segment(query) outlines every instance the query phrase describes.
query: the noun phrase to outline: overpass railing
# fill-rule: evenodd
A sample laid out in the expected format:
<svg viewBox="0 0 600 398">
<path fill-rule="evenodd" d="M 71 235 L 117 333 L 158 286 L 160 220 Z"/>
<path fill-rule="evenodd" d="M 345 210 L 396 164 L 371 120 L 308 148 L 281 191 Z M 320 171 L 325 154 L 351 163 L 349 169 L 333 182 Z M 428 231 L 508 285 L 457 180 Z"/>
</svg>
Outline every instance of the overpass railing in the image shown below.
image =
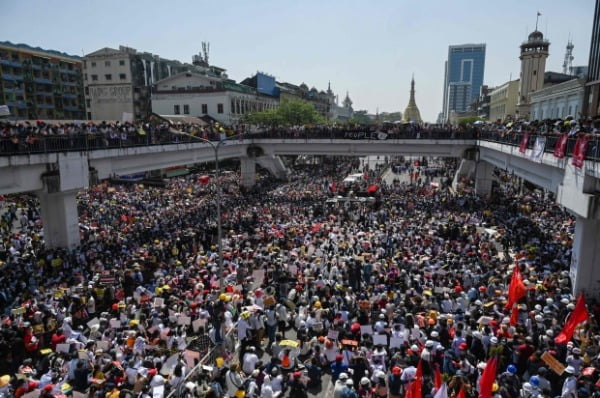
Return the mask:
<svg viewBox="0 0 600 398">
<path fill-rule="evenodd" d="M 500 143 L 515 146 L 519 146 L 523 137 L 523 133 L 504 133 L 500 131 L 471 129 L 467 130 L 427 129 L 414 129 L 383 131 L 379 131 L 356 128 L 341 129 L 337 128 L 316 128 L 282 129 L 270 129 L 258 132 L 238 134 L 238 140 L 245 139 L 284 139 L 311 140 L 315 139 L 330 140 L 344 139 L 366 141 L 418 139 L 447 140 L 480 140 Z M 198 143 L 197 139 L 188 135 L 175 132 L 162 130 L 116 136 L 112 136 L 101 134 L 83 134 L 52 136 L 19 136 L 0 138 L 0 156 L 77 151 L 88 151 L 102 149 L 124 148 L 185 143 Z M 600 137 L 595 136 L 590 139 L 586 155 L 587 160 L 600 161 Z M 546 139 L 545 152 L 552 152 L 559 137 L 555 135 L 544 135 Z M 575 147 L 576 137 L 570 137 L 567 143 L 566 156 L 571 156 Z M 532 149 L 538 135 L 530 133 L 527 145 L 528 149 Z M 219 134 L 206 133 L 201 136 L 212 141 L 219 141 Z"/>
<path fill-rule="evenodd" d="M 479 133 L 479 139 L 483 141 L 494 142 L 519 147 L 525 134 L 523 133 L 514 133 L 504 134 L 499 131 L 483 131 Z M 553 153 L 560 136 L 558 135 L 529 134 L 526 146 L 527 149 L 533 149 L 537 138 L 540 137 L 545 137 L 546 141 L 544 149 L 544 153 Z M 589 141 L 587 148 L 585 160 L 600 161 L 600 136 L 592 136 Z M 569 137 L 565 149 L 565 157 L 571 157 L 578 137 Z"/>
</svg>

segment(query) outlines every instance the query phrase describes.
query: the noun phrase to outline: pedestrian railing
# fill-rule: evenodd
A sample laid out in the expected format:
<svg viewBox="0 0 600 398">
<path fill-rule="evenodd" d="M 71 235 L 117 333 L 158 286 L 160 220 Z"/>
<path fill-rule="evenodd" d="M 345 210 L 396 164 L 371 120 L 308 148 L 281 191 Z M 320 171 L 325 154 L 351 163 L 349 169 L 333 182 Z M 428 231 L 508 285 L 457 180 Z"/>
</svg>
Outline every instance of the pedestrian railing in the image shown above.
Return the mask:
<svg viewBox="0 0 600 398">
<path fill-rule="evenodd" d="M 146 146 L 199 143 L 194 136 L 169 130 L 145 131 L 118 136 L 102 134 L 83 134 L 52 136 L 17 136 L 0 138 L 0 156 L 8 156 L 47 153 L 140 147 Z M 505 133 L 501 131 L 471 129 L 462 131 L 441 129 L 421 130 L 380 131 L 363 129 L 309 128 L 298 130 L 282 129 L 269 129 L 257 132 L 236 134 L 238 140 L 278 139 L 303 140 L 353 140 L 367 142 L 402 140 L 421 140 L 454 141 L 477 140 L 495 142 L 519 147 L 524 134 L 515 132 Z M 586 154 L 586 160 L 600 161 L 600 137 L 591 135 Z M 552 152 L 560 136 L 556 135 L 542 135 L 530 134 L 527 144 L 528 150 L 533 147 L 538 136 L 546 137 L 545 152 Z M 571 156 L 575 147 L 576 137 L 569 137 L 564 155 Z M 200 137 L 206 140 L 217 142 L 223 138 L 220 134 L 210 133 L 203 133 Z M 232 144 L 236 141 L 232 139 Z"/>
</svg>

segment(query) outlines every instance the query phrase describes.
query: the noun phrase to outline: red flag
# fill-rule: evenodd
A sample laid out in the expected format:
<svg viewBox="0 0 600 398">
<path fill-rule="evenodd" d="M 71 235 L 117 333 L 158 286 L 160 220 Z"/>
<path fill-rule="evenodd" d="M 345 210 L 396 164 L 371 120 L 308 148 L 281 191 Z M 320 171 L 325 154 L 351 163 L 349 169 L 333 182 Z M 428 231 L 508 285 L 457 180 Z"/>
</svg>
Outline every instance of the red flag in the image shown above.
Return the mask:
<svg viewBox="0 0 600 398">
<path fill-rule="evenodd" d="M 338 190 L 337 189 L 335 181 L 331 182 L 331 183 L 329 187 L 330 191 L 334 193 Z"/>
<path fill-rule="evenodd" d="M 466 395 L 464 389 L 464 384 L 462 384 L 460 389 L 457 395 L 456 394 L 456 398 L 466 398 Z"/>
<path fill-rule="evenodd" d="M 519 149 L 519 152 L 524 154 L 526 151 L 527 145 L 528 143 L 529 133 L 524 133 L 524 134 L 521 141 Z"/>
<path fill-rule="evenodd" d="M 419 360 L 416 371 L 415 378 L 411 386 L 412 392 L 412 398 L 422 398 L 422 383 L 423 379 L 422 370 L 422 365 L 421 360 Z"/>
<path fill-rule="evenodd" d="M 378 186 L 375 184 L 371 185 L 366 189 L 367 194 L 368 193 L 371 194 L 375 193 L 378 189 Z"/>
<path fill-rule="evenodd" d="M 519 313 L 518 306 L 514 304 L 511 312 L 510 323 L 511 326 L 516 326 L 518 322 L 518 317 Z"/>
<path fill-rule="evenodd" d="M 527 290 L 522 280 L 518 265 L 515 265 L 511 279 L 508 291 L 508 300 L 505 308 L 511 308 L 515 304 L 523 297 L 525 296 Z"/>
<path fill-rule="evenodd" d="M 564 327 L 555 339 L 555 344 L 566 344 L 572 337 L 574 332 L 577 325 L 585 321 L 590 317 L 587 311 L 583 294 L 580 294 L 575 307 Z"/>
<path fill-rule="evenodd" d="M 404 398 L 413 398 L 413 391 L 412 387 L 415 382 L 413 381 L 408 384 L 406 389 L 405 392 Z"/>
<path fill-rule="evenodd" d="M 322 229 L 322 224 L 318 223 L 314 225 L 313 226 L 311 229 L 312 233 L 315 233 Z"/>
<path fill-rule="evenodd" d="M 565 157 L 566 151 L 566 147 L 568 139 L 568 134 L 564 133 L 566 134 L 562 134 L 556 143 L 554 149 L 554 156 L 561 159 Z"/>
<path fill-rule="evenodd" d="M 497 365 L 498 359 L 496 355 L 487 361 L 485 368 L 483 372 L 479 381 L 479 398 L 491 398 L 493 385 L 496 377 Z"/>
<path fill-rule="evenodd" d="M 436 391 L 440 390 L 439 389 L 442 385 L 442 378 L 439 366 L 439 364 L 435 364 L 434 375 L 434 386 Z"/>
<path fill-rule="evenodd" d="M 572 165 L 578 168 L 582 168 L 584 163 L 585 158 L 589 141 L 589 136 L 580 136 L 577 140 L 573 152 Z"/>
<path fill-rule="evenodd" d="M 210 179 L 211 178 L 207 175 L 203 175 L 198 178 L 198 182 L 204 185 L 208 183 Z"/>
</svg>

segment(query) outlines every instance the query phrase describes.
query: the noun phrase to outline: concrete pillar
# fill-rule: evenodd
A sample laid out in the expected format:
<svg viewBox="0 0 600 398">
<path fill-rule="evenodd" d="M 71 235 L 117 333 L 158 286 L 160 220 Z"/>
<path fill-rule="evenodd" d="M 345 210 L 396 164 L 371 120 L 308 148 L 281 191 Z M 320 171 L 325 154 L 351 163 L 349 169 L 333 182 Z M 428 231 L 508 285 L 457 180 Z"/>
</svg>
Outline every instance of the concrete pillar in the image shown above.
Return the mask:
<svg viewBox="0 0 600 398">
<path fill-rule="evenodd" d="M 256 163 L 255 159 L 247 157 L 240 158 L 241 170 L 241 182 L 240 180 L 241 185 L 247 188 L 254 186 L 256 179 Z"/>
<path fill-rule="evenodd" d="M 489 196 L 492 190 L 493 172 L 494 166 L 487 162 L 483 161 L 479 161 L 476 165 L 475 187 L 475 191 L 477 195 L 484 197 Z"/>
<path fill-rule="evenodd" d="M 590 219 L 577 216 L 576 221 L 571 261 L 570 274 L 572 283 L 573 293 L 576 297 L 582 290 L 587 296 L 600 297 L 600 219 Z"/>
<path fill-rule="evenodd" d="M 49 193 L 42 191 L 36 192 L 40 202 L 41 217 L 43 224 L 43 232 L 46 248 L 56 248 L 61 247 L 70 249 L 76 247 L 80 242 L 79 220 L 78 216 L 76 196 L 78 192 L 77 190 L 70 190 L 61 192 Z"/>
</svg>

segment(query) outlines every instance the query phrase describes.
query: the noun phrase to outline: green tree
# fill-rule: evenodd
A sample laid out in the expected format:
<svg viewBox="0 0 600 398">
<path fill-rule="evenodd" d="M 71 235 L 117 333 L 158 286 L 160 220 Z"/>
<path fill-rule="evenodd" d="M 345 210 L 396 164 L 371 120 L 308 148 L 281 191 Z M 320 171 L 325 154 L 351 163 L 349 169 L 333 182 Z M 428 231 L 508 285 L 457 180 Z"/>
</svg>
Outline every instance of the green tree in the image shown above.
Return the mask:
<svg viewBox="0 0 600 398">
<path fill-rule="evenodd" d="M 474 122 L 483 120 L 483 119 L 477 116 L 466 116 L 458 119 L 458 124 L 461 126 L 466 126 L 474 123 Z"/>
<path fill-rule="evenodd" d="M 244 116 L 243 120 L 248 123 L 272 126 L 288 126 L 314 124 L 324 123 L 324 118 L 319 114 L 311 103 L 299 100 L 283 100 L 277 108 L 258 112 L 249 113 Z"/>
<path fill-rule="evenodd" d="M 374 123 L 371 119 L 367 114 L 367 110 L 358 110 L 353 113 L 353 117 L 347 122 L 350 124 L 359 124 L 368 125 Z"/>
</svg>

